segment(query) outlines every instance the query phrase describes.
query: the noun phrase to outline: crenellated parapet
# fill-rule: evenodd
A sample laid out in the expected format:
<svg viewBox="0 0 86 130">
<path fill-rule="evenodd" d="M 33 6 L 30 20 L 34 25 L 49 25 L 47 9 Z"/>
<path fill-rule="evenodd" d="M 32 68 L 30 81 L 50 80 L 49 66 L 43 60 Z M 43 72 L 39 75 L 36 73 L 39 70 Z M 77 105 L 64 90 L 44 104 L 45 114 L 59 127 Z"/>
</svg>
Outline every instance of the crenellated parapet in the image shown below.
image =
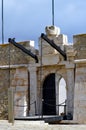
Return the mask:
<svg viewBox="0 0 86 130">
<path fill-rule="evenodd" d="M 75 35 L 73 36 L 73 40 L 74 42 L 73 47 L 76 52 L 75 60 L 76 59 L 85 59 L 86 57 L 86 34 L 77 34 L 79 35 Z"/>
</svg>

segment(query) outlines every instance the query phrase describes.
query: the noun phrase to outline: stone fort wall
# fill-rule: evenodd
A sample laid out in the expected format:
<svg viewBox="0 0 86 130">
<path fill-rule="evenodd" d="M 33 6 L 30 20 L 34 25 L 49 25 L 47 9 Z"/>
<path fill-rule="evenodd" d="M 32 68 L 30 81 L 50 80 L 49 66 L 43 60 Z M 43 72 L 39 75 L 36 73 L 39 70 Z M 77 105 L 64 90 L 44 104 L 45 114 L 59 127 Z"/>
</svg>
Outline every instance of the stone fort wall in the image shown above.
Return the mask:
<svg viewBox="0 0 86 130">
<path fill-rule="evenodd" d="M 27 95 L 26 92 L 28 90 L 27 86 L 28 88 L 28 82 L 27 78 L 28 78 L 26 70 L 27 70 L 27 67 L 25 67 L 26 64 L 30 64 L 28 63 L 30 62 L 34 63 L 34 60 L 29 56 L 16 47 L 11 44 L 2 44 L 4 45 L 0 45 L 0 119 L 7 119 L 8 117 L 8 89 L 10 86 L 15 88 L 16 94 L 15 93 L 16 97 L 15 96 L 16 100 L 20 97 L 18 96 L 22 97 L 22 95 Z M 34 54 L 35 52 L 35 51 L 34 47 L 30 45 L 30 41 L 25 41 L 27 42 L 22 42 L 18 43 L 20 44 L 29 50 L 30 49 Z M 24 92 L 23 86 L 24 87 L 25 86 L 26 87 Z M 23 94 L 18 94 L 21 93 L 22 93 L 23 91 Z M 20 72 L 20 76 L 19 74 L 18 72 Z M 24 73 L 25 71 L 26 75 Z M 19 109 L 18 107 L 17 109 Z"/>
<path fill-rule="evenodd" d="M 76 35 L 75 34 L 73 38 L 74 42 L 73 45 L 69 45 L 66 36 L 59 33 L 58 31 L 57 37 L 55 33 L 55 35 L 50 34 L 50 35 L 47 34 L 49 39 L 54 40 L 55 44 L 59 46 L 65 52 L 67 56 L 67 60 L 65 62 L 63 57 L 54 49 L 49 46 L 43 39 L 39 40 L 40 44 L 39 45 L 39 55 L 37 54 L 39 58 L 39 63 L 35 65 L 35 61 L 29 56 L 14 46 L 10 44 L 10 47 L 9 44 L 0 45 L 0 109 L 0 119 L 7 119 L 8 115 L 8 97 L 7 99 L 8 94 L 7 91 L 9 87 L 14 87 L 16 93 L 15 94 L 15 101 L 17 105 L 24 105 L 25 101 L 27 106 L 28 106 L 27 101 L 28 103 L 27 99 L 29 99 L 28 94 L 29 93 L 30 98 L 31 102 L 33 102 L 35 98 L 36 100 L 41 96 L 39 91 L 40 87 L 40 73 L 41 53 L 41 40 L 42 40 L 43 45 L 42 52 L 43 52 L 42 63 L 43 71 L 42 76 L 42 80 L 44 80 L 47 74 L 51 73 L 52 71 L 56 72 L 56 70 L 57 70 L 63 66 L 64 70 L 63 69 L 62 73 L 65 73 L 65 79 L 67 80 L 68 90 L 68 100 L 69 110 L 73 109 L 74 115 L 74 120 L 76 120 L 83 123 L 86 119 L 86 109 L 85 111 L 86 105 L 86 99 L 85 101 L 86 93 L 86 43 L 86 34 Z M 31 50 L 34 54 L 37 52 L 34 47 L 35 46 L 31 46 L 30 42 L 24 42 L 18 43 L 21 44 L 26 48 Z M 15 107 L 15 113 L 17 109 L 17 113 L 14 114 L 17 116 L 26 114 L 27 113 L 22 113 L 22 111 L 25 111 L 20 108 Z M 34 105 L 29 109 L 31 109 L 30 113 L 33 114 L 35 110 Z M 28 72 L 30 72 L 30 76 L 28 80 Z M 70 100 L 70 98 L 72 101 L 72 106 Z M 31 87 L 29 90 L 27 88 Z M 25 112 L 26 110 L 30 108 L 26 108 Z M 39 101 L 39 105 L 40 103 L 40 99 Z M 60 69 L 59 72 L 60 74 Z"/>
</svg>

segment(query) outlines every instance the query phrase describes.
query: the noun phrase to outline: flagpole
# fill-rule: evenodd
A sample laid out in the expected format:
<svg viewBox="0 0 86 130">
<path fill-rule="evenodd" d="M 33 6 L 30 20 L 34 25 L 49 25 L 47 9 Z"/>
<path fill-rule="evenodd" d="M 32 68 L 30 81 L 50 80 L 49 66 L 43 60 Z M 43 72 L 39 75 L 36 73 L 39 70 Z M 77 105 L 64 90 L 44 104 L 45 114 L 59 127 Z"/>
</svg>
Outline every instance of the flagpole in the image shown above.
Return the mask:
<svg viewBox="0 0 86 130">
<path fill-rule="evenodd" d="M 54 27 L 54 0 L 52 0 L 52 24 Z"/>
<path fill-rule="evenodd" d="M 3 10 L 3 0 L 2 1 L 2 44 L 4 44 L 4 23 Z"/>
</svg>

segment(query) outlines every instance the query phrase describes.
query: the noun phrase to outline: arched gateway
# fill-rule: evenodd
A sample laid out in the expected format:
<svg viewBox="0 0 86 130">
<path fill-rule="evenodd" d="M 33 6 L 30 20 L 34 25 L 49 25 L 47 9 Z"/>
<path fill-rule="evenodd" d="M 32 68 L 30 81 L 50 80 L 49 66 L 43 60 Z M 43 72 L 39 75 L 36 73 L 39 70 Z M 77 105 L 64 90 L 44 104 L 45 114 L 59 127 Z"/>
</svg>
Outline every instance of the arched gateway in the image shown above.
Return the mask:
<svg viewBox="0 0 86 130">
<path fill-rule="evenodd" d="M 67 98 L 66 87 L 66 83 L 64 79 L 61 75 L 53 73 L 50 74 L 45 78 L 43 85 L 43 95 L 42 93 L 43 98 L 42 96 L 43 101 L 42 108 L 43 106 L 42 113 L 44 115 L 58 115 L 62 113 L 67 112 L 63 110 L 67 108 L 63 108 L 65 107 L 65 102 Z"/>
</svg>

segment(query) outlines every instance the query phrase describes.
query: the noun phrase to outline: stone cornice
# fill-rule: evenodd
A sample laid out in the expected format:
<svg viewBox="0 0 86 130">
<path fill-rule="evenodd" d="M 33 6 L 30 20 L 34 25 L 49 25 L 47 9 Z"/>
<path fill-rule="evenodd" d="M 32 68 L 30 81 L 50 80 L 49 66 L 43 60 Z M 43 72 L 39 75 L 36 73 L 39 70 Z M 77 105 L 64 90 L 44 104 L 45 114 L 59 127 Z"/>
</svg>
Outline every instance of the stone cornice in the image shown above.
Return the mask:
<svg viewBox="0 0 86 130">
<path fill-rule="evenodd" d="M 75 64 L 86 63 L 86 59 L 77 59 L 79 60 L 74 60 L 74 62 Z"/>
<path fill-rule="evenodd" d="M 14 68 L 27 67 L 28 67 L 28 64 L 20 64 L 18 65 L 4 65 L 0 66 L 0 69 L 3 69 Z"/>
</svg>

